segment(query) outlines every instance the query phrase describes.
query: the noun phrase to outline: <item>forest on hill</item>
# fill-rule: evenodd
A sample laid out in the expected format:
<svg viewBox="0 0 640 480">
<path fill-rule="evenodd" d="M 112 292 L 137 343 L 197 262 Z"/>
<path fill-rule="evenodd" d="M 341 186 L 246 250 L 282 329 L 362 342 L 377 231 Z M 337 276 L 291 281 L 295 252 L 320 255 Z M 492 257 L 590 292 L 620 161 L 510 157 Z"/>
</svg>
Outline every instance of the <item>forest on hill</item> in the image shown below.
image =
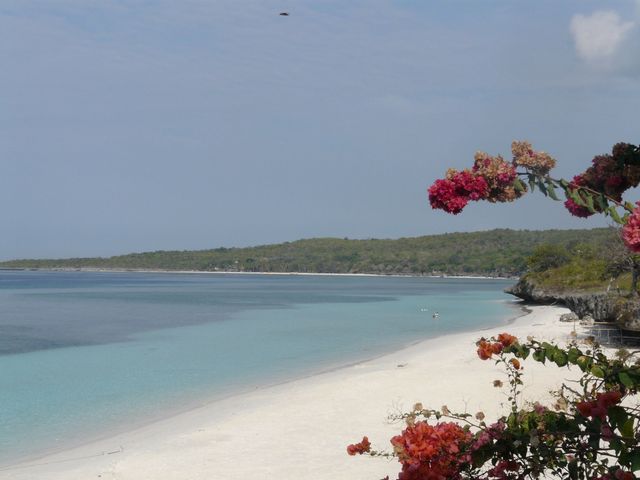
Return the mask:
<svg viewBox="0 0 640 480">
<path fill-rule="evenodd" d="M 116 269 L 271 272 L 358 273 L 428 275 L 462 275 L 517 276 L 527 269 L 527 259 L 538 245 L 545 244 L 559 245 L 570 250 L 581 244 L 588 244 L 597 249 L 605 245 L 616 233 L 614 229 L 600 228 L 588 230 L 547 230 L 537 231 L 500 229 L 477 232 L 454 233 L 395 239 L 369 239 L 363 240 L 328 238 L 318 238 L 244 248 L 221 248 L 193 251 L 157 251 L 108 257 L 56 259 L 28 259 L 0 262 L 0 268 L 77 269 L 83 268 Z"/>
</svg>

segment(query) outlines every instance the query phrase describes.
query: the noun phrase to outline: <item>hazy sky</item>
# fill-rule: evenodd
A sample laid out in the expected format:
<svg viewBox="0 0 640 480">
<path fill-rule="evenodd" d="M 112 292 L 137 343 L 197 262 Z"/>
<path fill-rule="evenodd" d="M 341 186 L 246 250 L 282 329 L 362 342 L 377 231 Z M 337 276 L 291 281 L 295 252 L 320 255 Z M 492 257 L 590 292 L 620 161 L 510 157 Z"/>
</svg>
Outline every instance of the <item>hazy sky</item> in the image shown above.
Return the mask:
<svg viewBox="0 0 640 480">
<path fill-rule="evenodd" d="M 407 236 L 502 227 L 535 229 L 604 226 L 603 219 L 575 220 L 559 205 L 537 195 L 506 205 L 473 204 L 458 217 L 429 209 L 425 189 L 449 167 L 468 167 L 477 149 L 508 155 L 512 139 L 528 139 L 560 160 L 557 175 L 570 176 L 584 169 L 594 154 L 607 152 L 615 141 L 640 142 L 640 3 L 636 1 L 542 0 L 521 1 L 235 0 L 1 0 L 0 5 L 0 203 L 2 218 L 0 258 L 105 255 L 147 250 L 251 245 L 322 236 L 359 238 Z"/>
</svg>

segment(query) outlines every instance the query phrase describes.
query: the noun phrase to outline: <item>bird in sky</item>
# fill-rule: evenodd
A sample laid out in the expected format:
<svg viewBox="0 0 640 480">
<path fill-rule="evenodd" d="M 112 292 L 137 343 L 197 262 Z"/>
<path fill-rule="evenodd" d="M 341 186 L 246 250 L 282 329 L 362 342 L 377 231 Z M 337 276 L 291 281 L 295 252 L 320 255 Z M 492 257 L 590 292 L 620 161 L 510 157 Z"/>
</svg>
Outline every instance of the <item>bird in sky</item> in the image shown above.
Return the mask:
<svg viewBox="0 0 640 480">
<path fill-rule="evenodd" d="M 280 12 L 279 15 L 282 16 L 289 16 L 289 13 L 287 12 Z"/>
</svg>

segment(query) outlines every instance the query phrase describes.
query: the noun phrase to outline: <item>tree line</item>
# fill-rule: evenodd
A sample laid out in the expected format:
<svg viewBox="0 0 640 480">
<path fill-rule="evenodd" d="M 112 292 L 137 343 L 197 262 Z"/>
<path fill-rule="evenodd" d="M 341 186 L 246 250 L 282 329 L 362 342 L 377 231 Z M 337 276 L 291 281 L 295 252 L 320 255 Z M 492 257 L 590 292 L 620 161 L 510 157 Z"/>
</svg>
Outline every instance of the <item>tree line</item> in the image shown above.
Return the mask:
<svg viewBox="0 0 640 480">
<path fill-rule="evenodd" d="M 518 276 L 527 270 L 527 260 L 539 245 L 552 244 L 573 252 L 578 245 L 597 250 L 610 242 L 617 233 L 608 228 L 585 230 L 522 230 L 496 229 L 487 231 L 454 233 L 395 239 L 363 239 L 318 238 L 243 248 L 221 248 L 193 251 L 156 251 L 107 257 L 52 259 L 25 259 L 0 262 L 1 268 L 39 268 L 44 269 L 67 268 L 136 269 L 214 271 L 271 272 L 342 273 L 398 274 L 405 275 L 461 275 Z"/>
</svg>

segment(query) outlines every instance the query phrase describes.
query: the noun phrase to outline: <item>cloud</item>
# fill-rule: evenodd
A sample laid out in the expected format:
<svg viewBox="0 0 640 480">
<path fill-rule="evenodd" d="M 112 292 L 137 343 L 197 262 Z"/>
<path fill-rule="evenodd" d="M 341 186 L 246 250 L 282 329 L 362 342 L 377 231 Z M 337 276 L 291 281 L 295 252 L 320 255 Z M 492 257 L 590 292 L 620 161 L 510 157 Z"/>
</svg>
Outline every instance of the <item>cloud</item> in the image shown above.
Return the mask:
<svg viewBox="0 0 640 480">
<path fill-rule="evenodd" d="M 584 60 L 593 65 L 608 65 L 619 51 L 622 44 L 637 25 L 631 21 L 623 21 L 618 13 L 611 11 L 598 11 L 588 15 L 577 14 L 573 16 L 570 25 L 570 30 L 574 40 L 577 54 Z"/>
</svg>

